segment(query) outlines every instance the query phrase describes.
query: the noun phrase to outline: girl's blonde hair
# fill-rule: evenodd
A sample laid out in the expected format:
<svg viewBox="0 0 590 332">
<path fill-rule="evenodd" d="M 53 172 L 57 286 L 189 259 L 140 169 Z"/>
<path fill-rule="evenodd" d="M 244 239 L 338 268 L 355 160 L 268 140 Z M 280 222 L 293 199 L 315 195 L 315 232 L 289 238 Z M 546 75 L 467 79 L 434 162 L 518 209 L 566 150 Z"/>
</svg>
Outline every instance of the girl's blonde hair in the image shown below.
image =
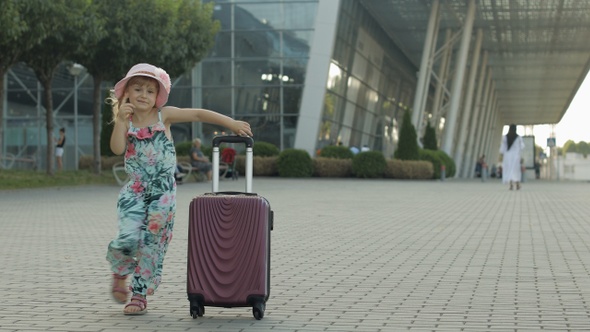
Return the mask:
<svg viewBox="0 0 590 332">
<path fill-rule="evenodd" d="M 151 83 L 155 85 L 157 90 L 156 93 L 158 95 L 160 86 L 157 80 L 148 77 L 142 76 L 137 76 L 130 78 L 125 87 L 125 91 L 127 87 L 133 84 L 137 84 L 141 86 Z M 109 92 L 109 97 L 106 98 L 105 102 L 112 106 L 112 118 L 111 123 L 114 123 L 117 119 L 118 114 L 119 110 L 119 101 L 115 94 L 115 89 L 111 89 Z"/>
</svg>

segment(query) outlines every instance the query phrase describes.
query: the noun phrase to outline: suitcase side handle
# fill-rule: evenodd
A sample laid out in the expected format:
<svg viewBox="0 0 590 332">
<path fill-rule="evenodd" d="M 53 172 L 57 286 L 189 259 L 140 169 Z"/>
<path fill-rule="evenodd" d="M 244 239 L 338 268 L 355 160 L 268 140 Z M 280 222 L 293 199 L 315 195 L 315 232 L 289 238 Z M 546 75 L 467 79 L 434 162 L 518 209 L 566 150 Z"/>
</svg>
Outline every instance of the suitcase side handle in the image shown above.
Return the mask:
<svg viewBox="0 0 590 332">
<path fill-rule="evenodd" d="M 219 191 L 221 192 L 210 193 L 206 193 L 203 195 L 212 195 L 214 196 L 219 194 L 224 195 L 230 195 L 235 196 L 239 195 L 252 196 L 258 196 L 258 194 L 256 193 L 250 193 L 235 191 Z"/>
<path fill-rule="evenodd" d="M 219 171 L 220 159 L 219 157 L 220 153 L 219 145 L 224 142 L 233 143 L 244 143 L 246 146 L 246 166 L 245 164 L 246 172 L 245 176 L 246 178 L 246 193 L 252 193 L 253 169 L 253 138 L 248 136 L 228 135 L 223 135 L 213 137 L 213 151 L 212 170 L 213 174 L 212 185 L 212 192 L 217 192 L 219 188 Z"/>
</svg>

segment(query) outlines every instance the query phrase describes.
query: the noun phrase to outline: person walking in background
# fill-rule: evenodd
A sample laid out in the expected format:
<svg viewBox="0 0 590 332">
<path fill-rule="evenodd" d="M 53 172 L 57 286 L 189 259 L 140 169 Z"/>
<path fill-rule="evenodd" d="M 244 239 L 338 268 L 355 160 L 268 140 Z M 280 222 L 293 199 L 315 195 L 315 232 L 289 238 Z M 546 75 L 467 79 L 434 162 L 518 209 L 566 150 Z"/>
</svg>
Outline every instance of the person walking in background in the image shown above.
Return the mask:
<svg viewBox="0 0 590 332">
<path fill-rule="evenodd" d="M 164 257 L 171 239 L 176 209 L 176 183 L 174 177 L 177 161 L 170 127 L 172 123 L 197 121 L 210 123 L 226 127 L 238 135 L 253 135 L 248 122 L 238 121 L 213 111 L 202 109 L 181 109 L 176 107 L 164 106 L 168 99 L 171 86 L 168 74 L 162 69 L 149 64 L 137 64 L 131 68 L 125 77 L 116 84 L 107 101 L 112 105 L 114 126 L 110 142 L 110 149 L 117 155 L 125 154 L 125 168 L 130 180 L 120 191 L 117 204 L 118 222 L 118 235 L 109 243 L 106 257 L 113 275 L 111 294 L 118 303 L 127 303 L 124 309 L 125 315 L 139 315 L 147 312 L 147 295 L 152 295 L 161 282 Z M 133 297 L 127 302 L 130 289 Z M 126 285 L 130 278 L 130 287 Z"/>
<path fill-rule="evenodd" d="M 59 137 L 56 141 L 56 148 L 55 153 L 57 166 L 57 170 L 60 171 L 63 169 L 63 162 L 64 146 L 66 141 L 65 132 L 65 127 L 64 129 L 63 127 L 59 129 Z"/>
<path fill-rule="evenodd" d="M 488 168 L 487 164 L 485 160 L 485 155 L 483 155 L 478 159 L 478 163 L 480 170 L 480 175 L 482 182 L 485 182 L 487 178 L 488 174 Z"/>
<path fill-rule="evenodd" d="M 196 137 L 193 141 L 193 146 L 190 151 L 191 165 L 207 176 L 207 180 L 210 181 L 212 180 L 212 164 L 209 159 L 209 158 L 205 156 L 201 150 L 201 139 Z"/>
<path fill-rule="evenodd" d="M 503 136 L 500 151 L 502 166 L 502 181 L 504 184 L 509 183 L 509 189 L 512 190 L 515 183 L 517 191 L 522 187 L 520 183 L 522 174 L 521 167 L 521 155 L 522 151 L 525 147 L 524 140 L 516 133 L 516 124 L 510 124 L 507 135 Z"/>
</svg>

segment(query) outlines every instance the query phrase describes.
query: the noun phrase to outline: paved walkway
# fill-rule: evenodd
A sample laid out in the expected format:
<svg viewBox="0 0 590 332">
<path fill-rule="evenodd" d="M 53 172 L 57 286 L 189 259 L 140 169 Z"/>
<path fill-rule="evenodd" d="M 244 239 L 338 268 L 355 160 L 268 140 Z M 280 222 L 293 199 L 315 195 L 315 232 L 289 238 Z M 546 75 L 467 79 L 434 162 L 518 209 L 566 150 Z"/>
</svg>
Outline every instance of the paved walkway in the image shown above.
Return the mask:
<svg viewBox="0 0 590 332">
<path fill-rule="evenodd" d="M 275 212 L 275 228 L 272 235 L 272 264 L 271 295 L 264 320 L 256 321 L 248 308 L 206 308 L 205 316 L 194 320 L 190 317 L 186 289 L 186 263 L 188 204 L 191 198 L 210 189 L 206 183 L 188 183 L 179 187 L 175 234 L 165 263 L 163 283 L 155 296 L 149 297 L 149 312 L 146 316 L 130 317 L 122 315 L 122 307 L 111 300 L 109 292 L 110 277 L 104 256 L 107 244 L 116 232 L 115 209 L 118 187 L 107 186 L 9 191 L 0 191 L 0 262 L 2 269 L 0 293 L 0 331 L 9 331 L 400 331 L 407 330 L 430 331 L 586 331 L 590 330 L 590 184 L 578 182 L 529 182 L 519 191 L 510 191 L 498 182 L 460 181 L 439 182 L 339 179 L 307 179 L 303 180 L 262 178 L 255 181 L 253 189 L 269 199 Z M 240 190 L 244 184 L 241 179 L 237 182 L 222 182 L 222 189 Z"/>
</svg>

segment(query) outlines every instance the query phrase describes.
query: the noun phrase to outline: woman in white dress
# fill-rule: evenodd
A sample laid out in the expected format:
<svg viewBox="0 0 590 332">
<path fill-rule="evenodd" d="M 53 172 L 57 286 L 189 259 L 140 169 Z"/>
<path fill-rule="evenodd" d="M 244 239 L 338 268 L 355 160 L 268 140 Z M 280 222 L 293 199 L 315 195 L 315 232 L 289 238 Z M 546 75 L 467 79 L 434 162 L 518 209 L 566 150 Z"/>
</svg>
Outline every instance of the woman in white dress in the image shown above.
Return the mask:
<svg viewBox="0 0 590 332">
<path fill-rule="evenodd" d="M 500 151 L 502 159 L 502 181 L 504 184 L 509 183 L 510 185 L 509 189 L 513 191 L 513 183 L 516 183 L 516 190 L 520 189 L 521 173 L 521 153 L 525 147 L 523 139 L 516 132 L 516 125 L 510 124 L 507 135 L 503 136 Z"/>
</svg>

